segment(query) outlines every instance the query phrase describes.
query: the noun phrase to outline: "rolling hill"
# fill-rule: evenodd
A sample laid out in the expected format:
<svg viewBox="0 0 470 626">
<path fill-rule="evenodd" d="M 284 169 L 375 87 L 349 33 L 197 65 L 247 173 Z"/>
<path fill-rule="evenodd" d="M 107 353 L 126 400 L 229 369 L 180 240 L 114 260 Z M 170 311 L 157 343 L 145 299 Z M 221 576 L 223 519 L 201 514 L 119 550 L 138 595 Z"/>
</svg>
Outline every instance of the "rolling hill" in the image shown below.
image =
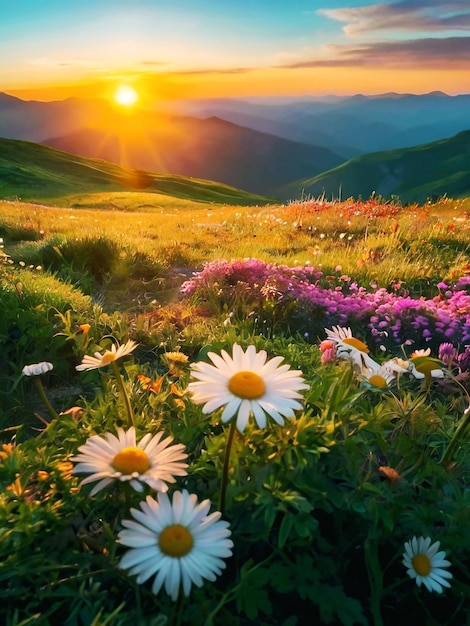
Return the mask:
<svg viewBox="0 0 470 626">
<path fill-rule="evenodd" d="M 174 175 L 159 175 L 141 170 L 129 169 L 101 160 L 81 157 L 30 142 L 0 138 L 0 198 L 29 200 L 39 202 L 47 201 L 53 203 L 55 198 L 60 200 L 62 206 L 66 206 L 66 197 L 70 195 L 105 192 L 137 191 L 156 194 L 164 194 L 196 201 L 211 202 L 238 205 L 250 205 L 265 204 L 273 200 L 222 184 L 203 180 L 191 179 Z"/>
<path fill-rule="evenodd" d="M 425 202 L 428 198 L 446 195 L 453 198 L 457 198 L 470 196 L 470 129 L 447 139 L 398 150 L 378 152 L 355 158 L 348 161 L 340 166 L 313 177 L 297 181 L 277 191 L 283 197 L 298 197 L 301 193 L 317 197 L 324 194 L 327 198 L 368 197 L 373 193 L 387 197 L 392 195 L 397 196 L 404 202 Z"/>
</svg>

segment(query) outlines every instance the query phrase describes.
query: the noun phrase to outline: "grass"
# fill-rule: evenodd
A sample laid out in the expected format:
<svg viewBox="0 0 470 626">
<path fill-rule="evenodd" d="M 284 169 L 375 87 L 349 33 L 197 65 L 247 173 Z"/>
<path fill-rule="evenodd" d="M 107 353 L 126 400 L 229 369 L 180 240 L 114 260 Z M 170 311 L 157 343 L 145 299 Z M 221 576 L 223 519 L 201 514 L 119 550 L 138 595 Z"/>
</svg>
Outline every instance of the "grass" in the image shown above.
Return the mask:
<svg viewBox="0 0 470 626">
<path fill-rule="evenodd" d="M 93 195 L 90 204 L 100 208 L 62 208 L 8 201 L 1 201 L 0 233 L 7 251 L 15 262 L 45 266 L 52 270 L 69 268 L 71 276 L 78 271 L 83 279 L 85 257 L 97 256 L 95 262 L 90 258 L 85 274 L 92 281 L 98 278 L 97 288 L 102 294 L 117 275 L 122 288 L 127 275 L 130 280 L 166 279 L 175 267 L 184 274 L 201 268 L 205 262 L 222 258 L 228 260 L 252 257 L 274 263 L 319 265 L 327 275 L 339 267 L 363 285 L 373 281 L 385 287 L 396 281 L 418 284 L 449 279 L 464 271 L 470 260 L 468 212 L 470 208 L 469 199 L 452 201 L 447 199 L 421 206 L 402 207 L 399 203 L 388 203 L 373 199 L 362 204 L 351 199 L 341 203 L 308 200 L 281 205 L 246 207 L 192 202 L 169 196 L 158 196 L 160 204 L 152 209 L 146 204 L 145 211 L 136 209 L 143 195 L 136 191 L 133 203 L 127 201 L 128 193 Z M 124 300 L 120 306 L 133 306 Z M 113 203 L 114 209 L 102 208 Z M 80 204 L 87 204 L 85 196 Z"/>
<path fill-rule="evenodd" d="M 260 297 L 258 281 L 216 282 L 189 298 L 179 292 L 180 283 L 209 261 L 254 258 L 288 267 L 311 265 L 322 270 L 322 285 L 346 290 L 353 281 L 371 291 L 397 284 L 415 297 L 439 298 L 439 282 L 455 280 L 470 273 L 469 197 L 406 207 L 377 199 L 331 203 L 316 199 L 255 206 L 203 203 L 181 197 L 137 191 L 101 191 L 57 197 L 58 206 L 4 200 L 0 202 L 0 236 L 3 240 L 3 261 L 0 266 L 0 401 L 0 600 L 0 616 L 9 625 L 69 626 L 145 624 L 250 626 L 308 626 L 311 622 L 347 626 L 411 626 L 417 623 L 468 626 L 465 599 L 469 596 L 470 494 L 468 487 L 468 370 L 460 360 L 460 370 L 448 368 L 445 379 L 419 380 L 403 373 L 392 388 L 374 388 L 345 360 L 326 362 L 314 336 L 307 340 L 300 324 L 316 321 L 299 317 L 295 302 Z M 163 589 L 155 598 L 149 583 L 139 584 L 118 566 L 124 549 L 115 538 L 144 495 L 117 482 L 92 497 L 73 471 L 70 459 L 90 436 L 127 428 L 133 419 L 139 438 L 162 431 L 187 447 L 189 474 L 169 490 L 186 488 L 216 509 L 224 499 L 224 517 L 230 524 L 235 551 L 219 578 L 191 591 L 190 597 L 173 604 Z M 242 434 L 221 422 L 219 410 L 206 415 L 188 394 L 189 364 L 232 349 L 234 343 L 263 350 L 301 371 L 309 387 L 302 395 L 302 407 L 283 427 L 269 419 L 265 429 L 251 423 Z M 443 594 L 431 594 L 408 577 L 401 561 L 405 541 L 420 535 L 439 540 L 450 561 L 453 580 Z M 77 373 L 80 360 L 131 338 L 139 343 L 135 351 L 112 367 Z M 57 417 L 50 416 L 33 378 L 22 375 L 23 366 L 43 361 L 54 365 L 40 380 Z M 371 345 L 371 356 L 379 360 L 387 357 Z M 181 369 L 169 370 L 175 352 Z"/>
</svg>

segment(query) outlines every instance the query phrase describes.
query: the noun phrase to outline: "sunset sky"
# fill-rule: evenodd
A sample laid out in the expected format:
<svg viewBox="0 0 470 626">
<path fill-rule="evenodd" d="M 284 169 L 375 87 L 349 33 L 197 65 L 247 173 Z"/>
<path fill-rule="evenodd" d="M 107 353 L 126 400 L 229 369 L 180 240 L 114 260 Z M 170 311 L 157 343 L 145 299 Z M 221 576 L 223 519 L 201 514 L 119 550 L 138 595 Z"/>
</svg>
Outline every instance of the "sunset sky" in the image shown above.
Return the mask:
<svg viewBox="0 0 470 626">
<path fill-rule="evenodd" d="M 144 101 L 192 97 L 236 97 L 276 95 L 376 94 L 392 91 L 403 93 L 423 93 L 440 90 L 451 95 L 470 92 L 470 0 L 439 2 L 432 0 L 398 0 L 378 3 L 368 0 L 0 0 L 0 91 L 26 99 L 50 100 L 70 97 L 108 96 L 121 84 L 131 84 Z"/>
</svg>

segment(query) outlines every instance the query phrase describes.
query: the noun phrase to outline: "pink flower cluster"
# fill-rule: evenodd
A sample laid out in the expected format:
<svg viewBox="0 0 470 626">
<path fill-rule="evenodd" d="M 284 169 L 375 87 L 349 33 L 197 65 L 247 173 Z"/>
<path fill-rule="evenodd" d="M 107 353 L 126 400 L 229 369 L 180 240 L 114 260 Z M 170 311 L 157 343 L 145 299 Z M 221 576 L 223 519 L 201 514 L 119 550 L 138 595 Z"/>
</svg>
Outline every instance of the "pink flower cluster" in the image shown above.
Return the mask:
<svg viewBox="0 0 470 626">
<path fill-rule="evenodd" d="M 437 294 L 429 299 L 423 296 L 416 298 L 382 288 L 369 291 L 353 282 L 344 282 L 338 287 L 326 287 L 322 271 L 310 266 L 296 266 L 292 268 L 282 265 L 271 264 L 255 259 L 234 262 L 218 261 L 207 263 L 202 271 L 196 274 L 182 285 L 181 292 L 188 296 L 197 295 L 198 299 L 218 301 L 221 305 L 239 310 L 241 304 L 234 300 L 242 294 L 246 308 L 267 316 L 275 303 L 276 321 L 281 322 L 291 331 L 301 332 L 315 342 L 324 338 L 324 328 L 334 326 L 348 326 L 371 345 L 381 345 L 391 350 L 405 344 L 415 347 L 430 346 L 437 351 L 443 341 L 462 347 L 470 343 L 470 277 L 463 277 L 453 287 L 440 283 L 435 286 Z"/>
</svg>

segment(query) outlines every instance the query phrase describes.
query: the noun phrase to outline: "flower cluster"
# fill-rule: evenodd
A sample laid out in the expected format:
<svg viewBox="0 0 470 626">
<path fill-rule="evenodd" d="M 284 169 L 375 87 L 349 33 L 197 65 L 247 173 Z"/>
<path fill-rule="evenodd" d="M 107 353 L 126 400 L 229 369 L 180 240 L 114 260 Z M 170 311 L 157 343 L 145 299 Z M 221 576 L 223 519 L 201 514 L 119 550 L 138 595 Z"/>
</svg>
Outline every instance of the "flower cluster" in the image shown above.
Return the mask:
<svg viewBox="0 0 470 626">
<path fill-rule="evenodd" d="M 77 491 L 92 484 L 88 497 L 102 500 L 108 506 L 119 501 L 122 494 L 125 504 L 125 514 L 115 513 L 116 544 L 126 549 L 119 557 L 117 567 L 136 577 L 137 584 L 144 584 L 151 580 L 150 591 L 157 595 L 163 588 L 173 603 L 182 594 L 188 597 L 193 587 L 202 587 L 205 581 L 214 582 L 222 575 L 237 545 L 228 521 L 223 520 L 231 445 L 236 428 L 242 436 L 253 419 L 245 439 L 272 425 L 284 426 L 286 418 L 292 421 L 287 430 L 296 428 L 294 412 L 303 410 L 303 392 L 309 389 L 301 371 L 292 369 L 281 356 L 268 357 L 267 351 L 249 344 L 245 350 L 235 342 L 231 351 L 207 352 L 207 359 L 194 362 L 189 365 L 191 379 L 182 395 L 196 405 L 202 405 L 202 413 L 220 417 L 221 424 L 229 424 L 220 489 L 220 509 L 211 513 L 211 501 L 177 486 L 178 479 L 184 479 L 186 487 L 193 478 L 186 447 L 162 430 L 142 434 L 144 421 L 133 422 L 133 410 L 116 362 L 131 354 L 138 345 L 132 340 L 122 345 L 116 344 L 109 350 L 84 357 L 75 370 L 82 372 L 110 366 L 118 384 L 118 391 L 125 396 L 130 422 L 128 429 L 117 426 L 115 430 L 89 436 L 73 455 L 61 462 L 69 465 L 67 479 L 84 474 Z M 324 329 L 327 338 L 320 343 L 321 363 L 327 364 L 339 359 L 350 361 L 363 382 L 378 389 L 388 388 L 398 375 L 405 372 L 428 382 L 433 378 L 444 376 L 444 369 L 458 365 L 460 355 L 450 342 L 441 345 L 438 359 L 431 356 L 429 348 L 414 351 L 406 361 L 394 358 L 380 364 L 373 359 L 366 343 L 354 336 L 350 327 L 334 326 Z M 411 579 L 431 592 L 443 593 L 453 576 L 447 569 L 451 564 L 444 551 L 439 551 L 440 542 L 431 543 L 431 537 L 415 537 L 404 543 L 402 563 Z M 33 476 L 34 482 L 23 483 L 19 475 L 8 488 L 16 497 L 39 498 L 48 495 L 49 473 L 40 469 Z M 171 385 L 182 376 L 189 358 L 179 351 L 165 353 L 162 358 L 168 368 Z M 22 373 L 40 384 L 39 376 L 52 370 L 52 363 L 45 362 L 25 366 Z M 383 464 L 378 467 L 379 473 L 387 479 L 392 489 L 399 489 L 402 479 L 398 469 Z M 13 448 L 4 445 L 0 451 L 0 463 L 15 463 Z M 137 379 L 149 384 L 150 378 L 138 374 Z M 87 536 L 88 545 L 103 548 Z M 279 427 L 266 436 L 279 435 Z M 132 506 L 132 498 L 141 498 L 136 506 Z M 47 402 L 43 388 L 39 385 L 43 398 Z M 157 393 L 163 384 L 161 376 Z"/>
<path fill-rule="evenodd" d="M 327 287 L 328 279 L 321 271 L 308 265 L 291 267 L 266 263 L 255 259 L 234 262 L 218 261 L 206 264 L 203 270 L 181 286 L 182 293 L 188 296 L 196 295 L 200 298 L 209 299 L 211 295 L 216 293 L 219 301 L 231 305 L 238 290 L 243 285 L 243 296 L 247 306 L 262 308 L 270 302 L 275 302 L 277 315 L 284 309 L 287 313 L 286 323 L 295 324 L 313 337 L 321 336 L 322 328 L 333 325 L 349 326 L 355 329 L 365 329 L 374 345 L 384 345 L 390 349 L 406 344 L 419 347 L 423 344 L 437 348 L 440 343 L 445 342 L 463 346 L 470 342 L 470 310 L 469 277 L 462 277 L 452 288 L 439 282 L 439 293 L 433 298 L 414 298 L 405 292 L 391 292 L 383 288 L 370 291 L 354 282 L 347 281 L 336 287 Z"/>
<path fill-rule="evenodd" d="M 323 364 L 335 362 L 337 358 L 350 361 L 357 372 L 363 380 L 373 387 L 382 388 L 388 388 L 399 373 L 408 373 L 418 379 L 424 379 L 429 386 L 432 378 L 441 378 L 445 376 L 445 362 L 431 356 L 431 352 L 429 348 L 414 351 L 408 360 L 393 358 L 379 364 L 369 354 L 369 349 L 365 343 L 354 337 L 350 327 L 334 327 L 330 329 L 325 329 L 328 339 L 320 342 L 320 350 L 322 354 L 321 360 Z"/>
<path fill-rule="evenodd" d="M 164 432 L 147 433 L 139 442 L 133 425 L 126 431 L 119 427 L 116 434 L 92 435 L 70 460 L 75 463 L 73 474 L 89 474 L 80 484 L 96 483 L 89 495 L 94 496 L 112 484 L 126 483 L 140 494 L 147 488 L 157 491 L 157 500 L 149 494 L 139 509 L 131 508 L 132 520 L 123 519 L 118 541 L 129 549 L 118 565 L 136 577 L 139 585 L 155 575 L 151 591 L 157 594 L 163 586 L 173 601 L 177 600 L 181 586 L 185 596 L 189 595 L 192 585 L 202 586 L 204 579 L 214 581 L 225 567 L 224 559 L 231 556 L 233 544 L 228 523 L 220 520 L 221 512 L 209 514 L 210 500 L 198 503 L 197 496 L 186 491 L 174 491 L 172 503 L 167 494 L 169 487 L 179 477 L 187 475 L 187 455 L 182 444 L 172 444 L 172 437 L 164 437 Z M 268 416 L 283 426 L 285 417 L 292 418 L 295 410 L 302 408 L 300 391 L 307 388 L 300 371 L 292 370 L 279 356 L 268 360 L 266 350 L 257 351 L 252 344 L 245 351 L 235 343 L 231 357 L 224 349 L 220 356 L 214 353 L 208 355 L 213 365 L 202 362 L 191 364 L 192 375 L 196 380 L 188 385 L 188 391 L 195 404 L 204 404 L 203 412 L 212 413 L 223 406 L 222 422 L 232 421 L 242 433 L 252 414 L 258 426 L 264 429 Z M 135 342 L 129 341 L 123 345 L 114 346 L 103 354 L 96 352 L 93 357 L 85 356 L 76 370 L 83 371 L 104 367 L 131 353 L 136 347 Z M 179 352 L 167 352 L 164 357 L 173 375 L 179 375 L 188 358 Z M 225 494 L 226 476 L 224 472 L 222 490 Z M 122 381 L 119 388 L 125 393 Z"/>
</svg>

